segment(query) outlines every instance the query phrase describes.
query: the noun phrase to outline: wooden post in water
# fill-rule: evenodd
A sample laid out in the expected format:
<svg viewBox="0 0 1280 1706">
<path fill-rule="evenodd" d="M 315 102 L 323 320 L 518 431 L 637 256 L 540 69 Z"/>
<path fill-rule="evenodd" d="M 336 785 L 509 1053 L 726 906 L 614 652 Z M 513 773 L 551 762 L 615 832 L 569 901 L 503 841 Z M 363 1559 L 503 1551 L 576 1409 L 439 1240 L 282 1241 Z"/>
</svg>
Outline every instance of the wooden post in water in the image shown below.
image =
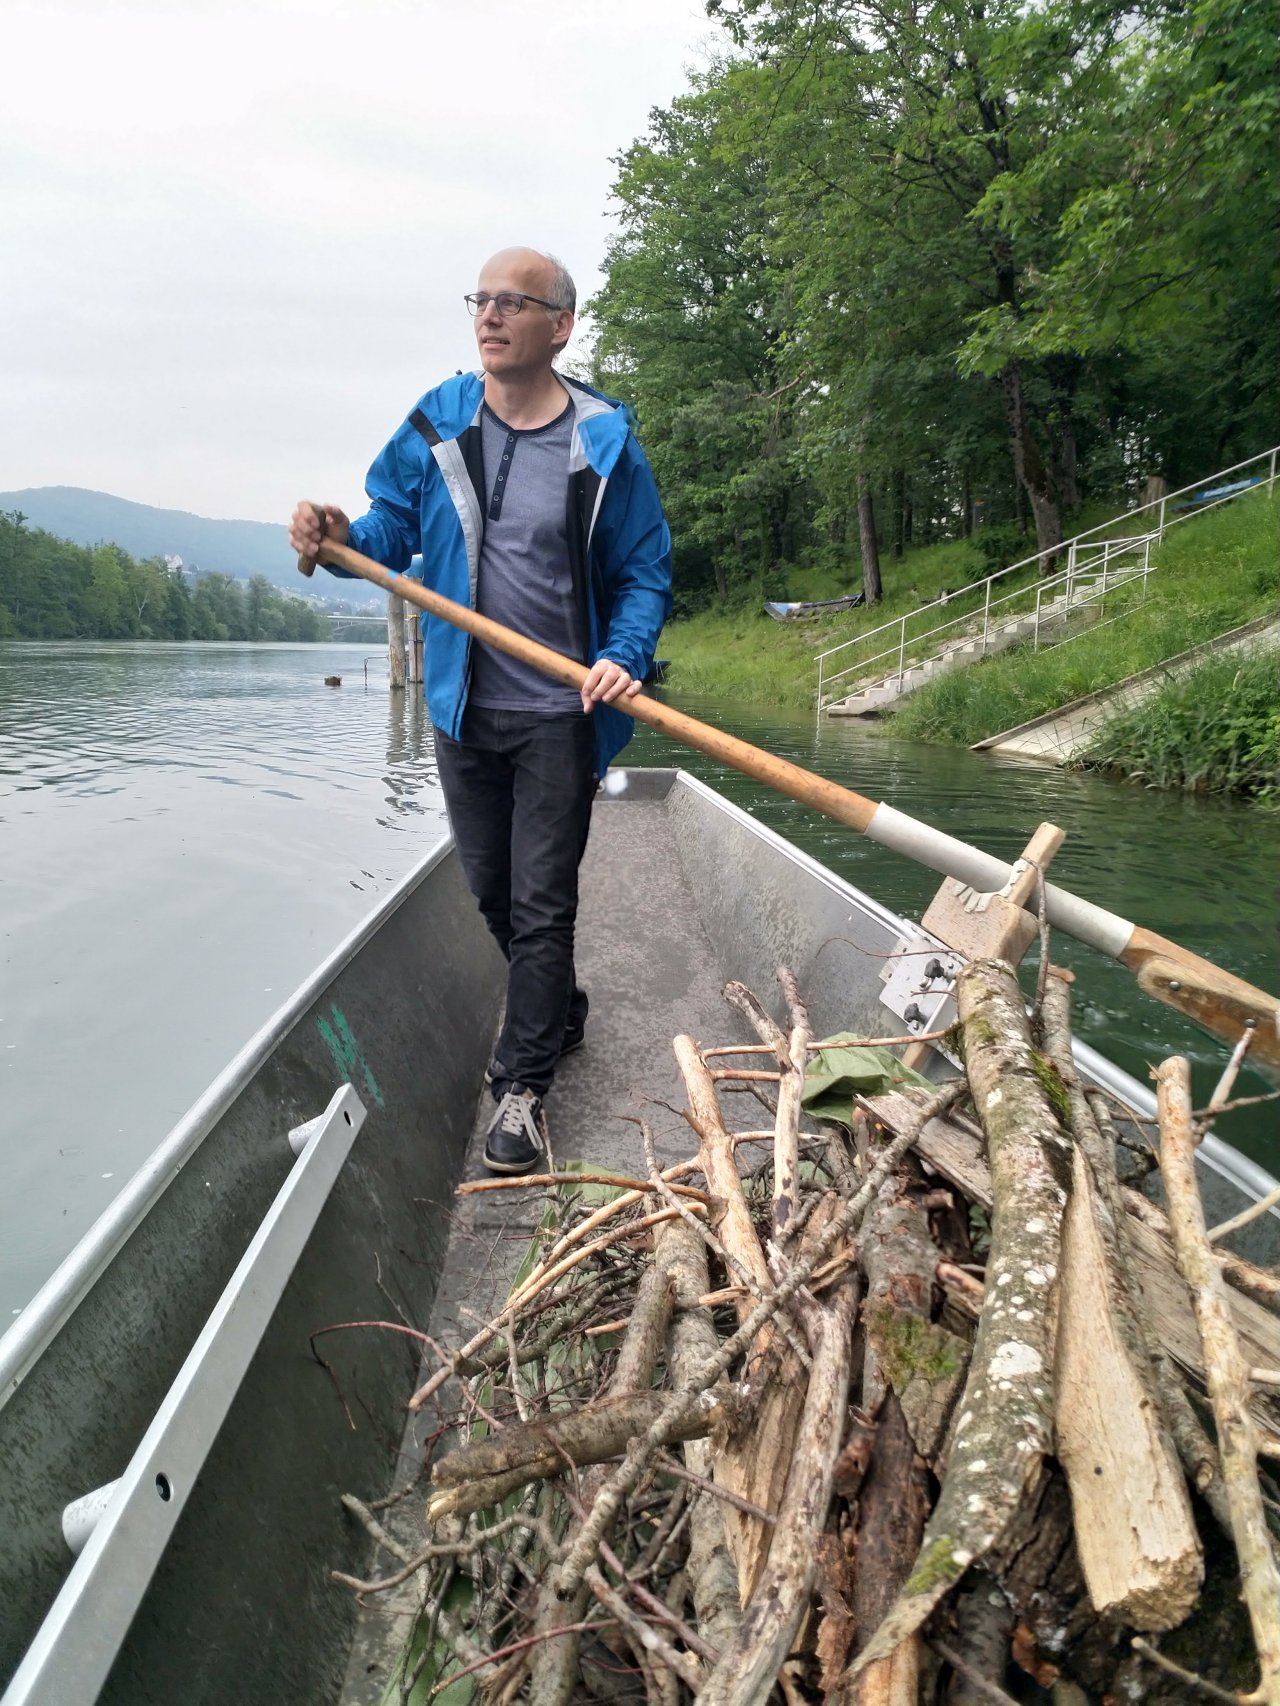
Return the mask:
<svg viewBox="0 0 1280 1706">
<path fill-rule="evenodd" d="M 410 683 L 421 684 L 423 680 L 423 639 L 421 623 L 415 607 L 403 600 L 404 611 L 407 669 L 407 679 Z"/>
<path fill-rule="evenodd" d="M 390 687 L 392 691 L 404 691 L 406 678 L 405 609 L 404 602 L 396 592 L 387 592 L 388 647 Z"/>
</svg>

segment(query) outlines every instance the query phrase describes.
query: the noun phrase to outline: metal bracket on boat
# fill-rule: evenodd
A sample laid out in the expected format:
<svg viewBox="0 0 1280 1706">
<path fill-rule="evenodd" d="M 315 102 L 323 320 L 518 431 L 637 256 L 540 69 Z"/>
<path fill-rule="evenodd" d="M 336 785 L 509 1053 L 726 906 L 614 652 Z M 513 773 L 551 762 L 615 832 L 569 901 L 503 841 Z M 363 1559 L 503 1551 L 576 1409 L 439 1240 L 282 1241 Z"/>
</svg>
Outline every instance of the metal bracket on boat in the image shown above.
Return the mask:
<svg viewBox="0 0 1280 1706">
<path fill-rule="evenodd" d="M 879 974 L 885 986 L 880 1001 L 899 1017 L 910 1034 L 918 1034 L 947 1029 L 955 1019 L 954 984 L 964 958 L 924 932 L 910 931 L 901 938 Z"/>
<path fill-rule="evenodd" d="M 296 1158 L 300 1157 L 313 1136 L 325 1123 L 326 1115 L 321 1115 L 290 1129 L 288 1133 L 288 1142 Z"/>
<path fill-rule="evenodd" d="M 1 1700 L 0 1706 L 58 1706 L 97 1699 L 201 1469 L 367 1114 L 351 1085 L 342 1086 L 322 1115 L 290 1134 L 298 1156 L 120 1479 L 72 1502 L 63 1512 L 63 1532 L 77 1560 Z"/>
<path fill-rule="evenodd" d="M 79 1556 L 108 1506 L 119 1484 L 118 1479 L 81 1496 L 67 1505 L 63 1510 L 61 1524 L 65 1542 L 74 1556 Z"/>
</svg>

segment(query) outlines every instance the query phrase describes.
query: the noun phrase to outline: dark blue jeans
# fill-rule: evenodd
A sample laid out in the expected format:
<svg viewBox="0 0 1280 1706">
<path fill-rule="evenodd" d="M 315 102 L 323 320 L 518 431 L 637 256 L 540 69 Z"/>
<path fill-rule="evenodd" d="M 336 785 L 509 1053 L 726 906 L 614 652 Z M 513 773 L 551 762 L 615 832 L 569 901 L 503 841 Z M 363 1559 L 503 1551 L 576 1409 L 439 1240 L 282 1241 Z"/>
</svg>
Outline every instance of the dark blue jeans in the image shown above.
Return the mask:
<svg viewBox="0 0 1280 1706">
<path fill-rule="evenodd" d="M 578 900 L 578 869 L 585 849 L 596 786 L 593 718 L 586 714 L 546 715 L 472 707 L 465 712 L 459 741 L 435 731 L 437 766 L 463 871 L 488 926 L 508 962 L 507 1012 L 496 1049 L 495 1093 L 501 1095 L 515 1082 L 542 1095 L 551 1084 L 565 1031 L 585 1019 L 588 997 L 577 987 L 574 964 L 574 934 Z"/>
</svg>

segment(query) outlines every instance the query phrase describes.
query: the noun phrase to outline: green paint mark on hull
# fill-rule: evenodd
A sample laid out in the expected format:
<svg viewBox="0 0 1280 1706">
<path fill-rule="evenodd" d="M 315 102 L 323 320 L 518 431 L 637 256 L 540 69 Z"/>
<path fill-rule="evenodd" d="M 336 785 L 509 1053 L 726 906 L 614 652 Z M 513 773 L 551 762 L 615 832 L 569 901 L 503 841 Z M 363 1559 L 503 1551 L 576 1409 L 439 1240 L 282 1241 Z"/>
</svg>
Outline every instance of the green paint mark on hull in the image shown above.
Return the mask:
<svg viewBox="0 0 1280 1706">
<path fill-rule="evenodd" d="M 380 1109 L 385 1107 L 385 1100 L 373 1074 L 342 1011 L 335 1004 L 331 1009 L 333 1024 L 321 1016 L 317 1021 L 319 1032 L 339 1072 L 346 1081 L 355 1084 L 359 1075 L 367 1093 Z"/>
</svg>

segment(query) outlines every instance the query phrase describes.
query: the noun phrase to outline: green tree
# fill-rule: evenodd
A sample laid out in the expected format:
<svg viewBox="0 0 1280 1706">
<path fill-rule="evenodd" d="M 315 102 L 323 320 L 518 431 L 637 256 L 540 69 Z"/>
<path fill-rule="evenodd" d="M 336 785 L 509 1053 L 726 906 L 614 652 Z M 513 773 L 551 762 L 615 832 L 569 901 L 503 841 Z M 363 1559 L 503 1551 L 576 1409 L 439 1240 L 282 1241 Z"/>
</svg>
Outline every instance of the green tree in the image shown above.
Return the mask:
<svg viewBox="0 0 1280 1706">
<path fill-rule="evenodd" d="M 971 448 L 988 437 L 991 396 L 984 383 L 966 388 L 956 371 L 998 384 L 1015 477 L 1034 515 L 1040 548 L 1047 551 L 1061 539 L 1060 467 L 1067 395 L 1032 349 L 1019 346 L 964 359 L 971 321 L 986 314 L 1016 325 L 1035 312 L 1031 285 L 1055 256 L 1061 215 L 1083 173 L 1083 126 L 1069 123 L 1072 108 L 1109 85 L 1109 55 L 1119 15 L 1065 0 L 1031 13 L 1011 0 L 894 8 L 858 0 L 815 0 L 798 6 L 746 0 L 731 15 L 740 40 L 772 68 L 780 90 L 775 181 L 781 184 L 801 287 L 796 344 L 821 372 L 853 463 L 891 466 L 904 456 L 893 441 L 908 437 L 916 460 L 929 440 L 931 457 L 972 480 Z M 997 187 L 1030 162 L 1039 162 L 1039 200 L 1009 220 Z M 951 393 L 943 407 L 938 382 Z"/>
<path fill-rule="evenodd" d="M 635 407 L 677 542 L 678 595 L 696 601 L 712 589 L 723 599 L 734 583 L 761 578 L 784 563 L 794 527 L 792 483 L 787 467 L 790 399 L 777 388 L 785 292 L 774 270 L 767 198 L 767 163 L 749 139 L 759 100 L 757 71 L 741 65 L 721 67 L 696 81 L 693 92 L 651 115 L 650 132 L 623 154 L 614 193 L 620 209 L 620 233 L 607 254 L 608 282 L 589 306 L 598 327 L 594 372 L 598 383 L 625 396 Z"/>
<path fill-rule="evenodd" d="M 259 576 L 246 589 L 235 579 L 219 574 L 200 576 L 193 593 L 181 572 L 170 573 L 160 559 L 135 560 L 115 544 L 84 548 L 29 527 L 21 512 L 0 513 L 0 638 L 195 639 L 324 639 L 324 623 L 310 602 L 279 592 Z"/>
<path fill-rule="evenodd" d="M 1038 544 L 1050 558 L 1066 518 L 1085 501 L 1128 497 L 1154 468 L 1183 483 L 1280 438 L 1277 195 L 1280 46 L 1275 0 L 1140 0 L 1135 8 L 1084 0 L 975 0 L 907 6 L 875 0 L 711 0 L 737 55 L 710 67 L 618 160 L 619 232 L 597 300 L 596 378 L 634 402 L 671 518 L 677 553 L 677 609 L 800 561 L 864 559 L 865 590 L 874 598 L 879 544 L 969 534 L 981 524 L 1034 521 Z"/>
<path fill-rule="evenodd" d="M 194 616 L 191 596 L 181 569 L 169 573 L 165 596 L 165 629 L 167 637 L 179 641 L 187 641 L 193 637 Z"/>
<path fill-rule="evenodd" d="M 979 316 L 962 358 L 973 365 L 1050 355 L 1123 357 L 1127 430 L 1138 440 L 1138 457 L 1179 484 L 1271 445 L 1280 434 L 1275 375 L 1280 366 L 1280 148 L 1280 11 L 1272 0 L 1197 0 L 1190 5 L 1161 0 L 1128 16 L 1133 31 L 1116 45 L 1103 110 L 1090 113 L 1088 150 L 1059 219 L 1056 253 L 1028 287 L 1033 312 L 1015 320 L 998 307 Z M 1034 215 L 1066 144 L 1056 137 L 1051 146 L 992 184 L 985 213 L 1002 228 L 1014 230 Z"/>
</svg>

